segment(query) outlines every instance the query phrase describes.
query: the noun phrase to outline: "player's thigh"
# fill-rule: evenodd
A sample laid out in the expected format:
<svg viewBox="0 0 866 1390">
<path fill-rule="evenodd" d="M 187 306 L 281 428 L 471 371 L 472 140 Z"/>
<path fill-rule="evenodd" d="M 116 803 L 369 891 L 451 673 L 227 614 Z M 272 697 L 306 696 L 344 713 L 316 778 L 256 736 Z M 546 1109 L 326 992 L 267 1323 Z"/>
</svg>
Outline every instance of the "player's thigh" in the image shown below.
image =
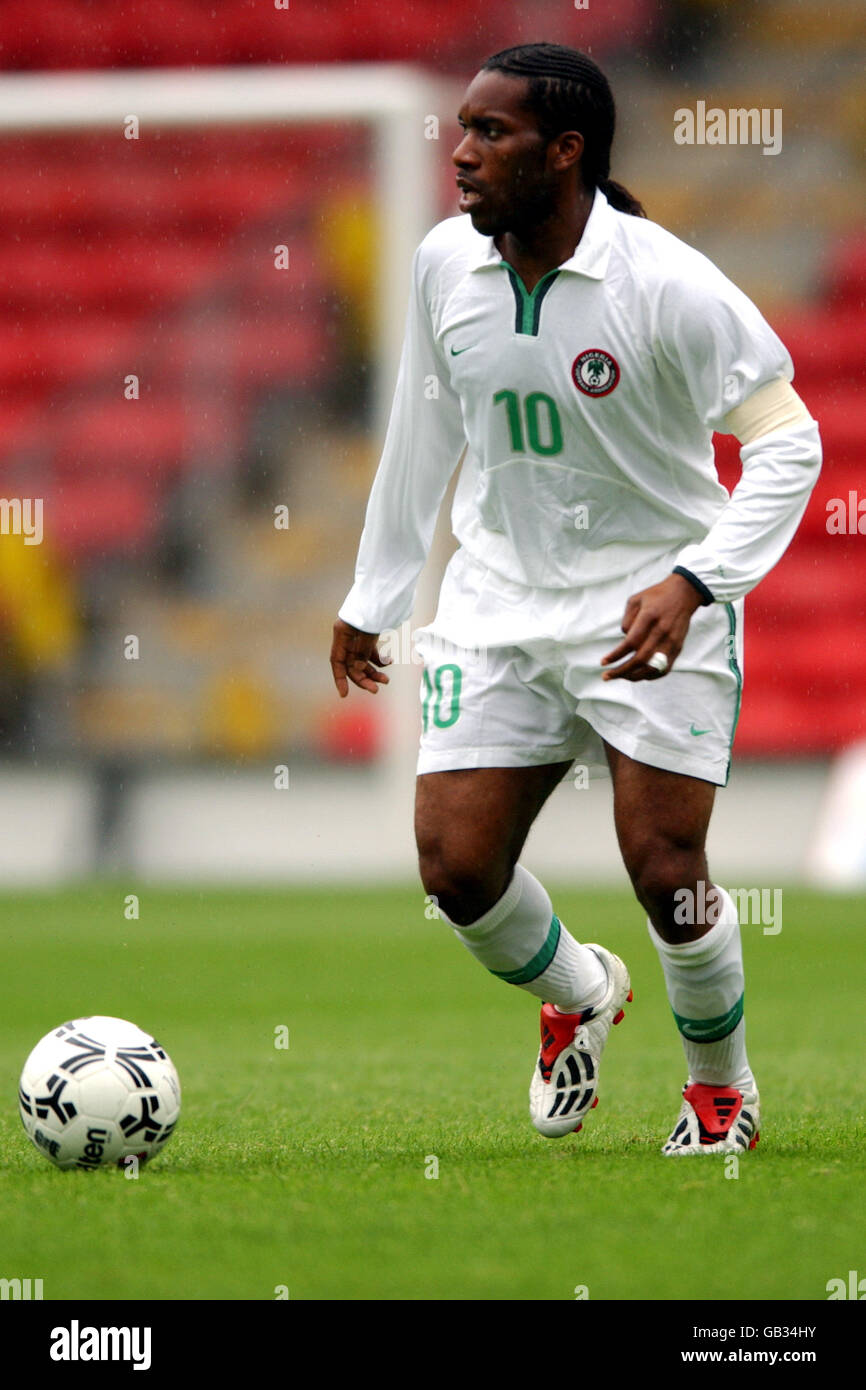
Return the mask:
<svg viewBox="0 0 866 1390">
<path fill-rule="evenodd" d="M 417 770 L 416 831 L 422 880 L 428 893 L 436 895 L 451 918 L 455 904 L 462 920 L 473 920 L 495 902 L 507 885 L 531 825 L 549 795 L 583 747 L 585 724 L 575 718 L 573 700 L 565 690 L 548 646 L 473 648 L 459 646 L 432 629 L 421 629 L 416 645 L 423 664 L 421 687 L 422 732 Z"/>
<path fill-rule="evenodd" d="M 525 767 L 492 767 L 448 770 L 421 774 L 416 780 L 415 831 L 423 878 L 432 883 L 434 879 L 484 882 L 504 889 L 531 827 L 543 805 L 570 766 L 570 760 L 558 763 Z"/>
</svg>

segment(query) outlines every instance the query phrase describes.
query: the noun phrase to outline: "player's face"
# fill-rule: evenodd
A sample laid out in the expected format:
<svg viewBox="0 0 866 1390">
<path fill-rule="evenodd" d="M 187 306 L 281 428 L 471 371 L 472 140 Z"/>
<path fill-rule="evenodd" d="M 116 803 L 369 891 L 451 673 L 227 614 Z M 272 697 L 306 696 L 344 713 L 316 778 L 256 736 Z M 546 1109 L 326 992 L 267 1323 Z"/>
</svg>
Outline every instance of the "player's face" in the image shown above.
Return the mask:
<svg viewBox="0 0 866 1390">
<path fill-rule="evenodd" d="M 539 221 L 554 205 L 557 181 L 547 161 L 548 144 L 538 130 L 535 117 L 525 104 L 528 93 L 528 80 L 492 70 L 481 71 L 470 84 L 457 118 L 464 134 L 452 155 L 457 171 L 460 211 L 468 213 L 476 230 L 492 237 L 511 230 L 518 230 Z"/>
</svg>

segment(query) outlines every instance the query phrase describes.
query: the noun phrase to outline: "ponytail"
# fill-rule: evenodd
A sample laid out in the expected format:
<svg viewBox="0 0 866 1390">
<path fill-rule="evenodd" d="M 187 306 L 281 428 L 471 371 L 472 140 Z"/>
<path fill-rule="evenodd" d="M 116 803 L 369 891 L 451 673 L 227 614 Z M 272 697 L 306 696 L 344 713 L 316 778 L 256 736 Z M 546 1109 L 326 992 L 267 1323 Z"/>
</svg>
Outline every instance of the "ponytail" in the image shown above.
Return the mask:
<svg viewBox="0 0 866 1390">
<path fill-rule="evenodd" d="M 646 213 L 642 204 L 622 185 L 615 181 L 608 178 L 598 180 L 597 186 L 605 196 L 612 207 L 618 211 L 638 217 L 646 217 Z"/>
</svg>

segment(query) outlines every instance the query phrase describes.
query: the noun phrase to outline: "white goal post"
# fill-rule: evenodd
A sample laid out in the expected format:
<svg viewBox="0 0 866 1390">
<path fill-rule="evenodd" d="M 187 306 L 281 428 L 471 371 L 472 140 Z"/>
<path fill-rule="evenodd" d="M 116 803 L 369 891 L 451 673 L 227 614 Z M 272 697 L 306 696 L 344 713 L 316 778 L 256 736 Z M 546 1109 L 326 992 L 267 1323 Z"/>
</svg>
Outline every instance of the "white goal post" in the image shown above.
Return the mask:
<svg viewBox="0 0 866 1390">
<path fill-rule="evenodd" d="M 125 121 L 134 114 L 143 129 L 256 125 L 284 121 L 293 125 L 342 120 L 368 123 L 375 132 L 377 203 L 386 209 L 378 250 L 377 395 L 377 427 L 383 436 L 400 354 L 408 289 L 408 272 L 415 247 L 436 219 L 436 142 L 425 136 L 425 118 L 438 113 L 449 87 L 408 66 L 383 64 L 322 66 L 249 66 L 209 69 L 161 69 L 3 75 L 0 79 L 0 134 L 122 129 Z"/>
</svg>

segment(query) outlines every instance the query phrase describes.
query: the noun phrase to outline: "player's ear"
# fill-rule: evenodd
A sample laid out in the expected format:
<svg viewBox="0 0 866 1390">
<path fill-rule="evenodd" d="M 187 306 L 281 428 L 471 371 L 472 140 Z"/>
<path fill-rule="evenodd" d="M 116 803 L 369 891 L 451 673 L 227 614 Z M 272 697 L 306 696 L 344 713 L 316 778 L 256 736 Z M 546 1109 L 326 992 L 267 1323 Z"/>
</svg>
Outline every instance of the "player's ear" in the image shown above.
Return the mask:
<svg viewBox="0 0 866 1390">
<path fill-rule="evenodd" d="M 556 172 L 564 172 L 578 165 L 583 153 L 584 145 L 583 137 L 579 132 L 569 131 L 558 134 L 548 148 L 548 157 L 552 169 Z"/>
</svg>

